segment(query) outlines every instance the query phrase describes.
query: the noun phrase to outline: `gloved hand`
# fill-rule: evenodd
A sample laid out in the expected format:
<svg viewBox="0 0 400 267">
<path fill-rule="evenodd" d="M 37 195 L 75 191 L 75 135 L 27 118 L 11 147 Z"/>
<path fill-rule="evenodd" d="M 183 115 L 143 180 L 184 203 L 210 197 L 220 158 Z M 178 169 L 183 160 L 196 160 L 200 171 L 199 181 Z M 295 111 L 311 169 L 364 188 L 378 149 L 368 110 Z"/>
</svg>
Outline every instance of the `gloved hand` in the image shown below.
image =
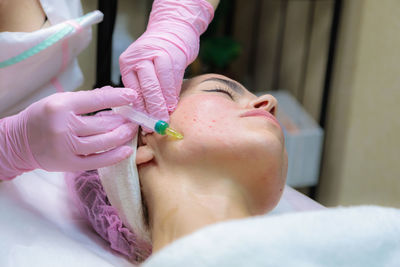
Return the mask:
<svg viewBox="0 0 400 267">
<path fill-rule="evenodd" d="M 126 49 L 121 55 L 119 60 L 122 80 L 126 87 L 132 88 L 138 92 L 138 98 L 133 104 L 139 110 L 147 113 L 158 119 L 169 122 L 169 112 L 175 110 L 177 104 L 185 69 L 197 56 L 199 49 L 199 36 L 204 32 L 211 21 L 214 13 L 213 7 L 206 0 L 154 0 L 147 28 L 144 34 Z"/>
<path fill-rule="evenodd" d="M 138 126 L 127 121 L 121 116 L 109 111 L 100 112 L 93 116 L 81 116 L 85 114 L 107 108 L 125 105 L 133 102 L 138 96 L 132 89 L 103 87 L 92 91 L 57 93 L 43 99 L 33 104 L 18 114 L 0 120 L 0 179 L 10 179 L 24 172 L 39 168 L 49 171 L 71 171 L 95 169 L 116 163 L 132 154 L 132 148 L 123 145 L 131 139 L 137 130 Z"/>
</svg>

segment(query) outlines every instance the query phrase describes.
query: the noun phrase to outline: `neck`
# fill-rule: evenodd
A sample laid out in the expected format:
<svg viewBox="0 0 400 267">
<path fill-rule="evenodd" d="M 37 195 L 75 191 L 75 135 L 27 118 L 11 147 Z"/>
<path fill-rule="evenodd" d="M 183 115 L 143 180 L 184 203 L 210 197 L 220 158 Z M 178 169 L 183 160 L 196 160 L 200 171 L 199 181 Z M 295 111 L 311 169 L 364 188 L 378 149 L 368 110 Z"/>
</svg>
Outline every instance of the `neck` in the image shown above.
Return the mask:
<svg viewBox="0 0 400 267">
<path fill-rule="evenodd" d="M 205 175 L 189 175 L 188 173 L 177 175 L 175 171 L 174 175 L 164 175 L 153 178 L 157 182 L 159 190 L 152 190 L 150 197 L 146 196 L 148 206 L 150 226 L 152 234 L 153 252 L 156 252 L 165 246 L 177 239 L 193 232 L 205 226 L 222 221 L 246 217 L 250 216 L 250 212 L 248 209 L 244 198 L 239 187 L 233 183 L 230 177 L 213 176 L 209 174 Z M 151 181 L 153 179 L 144 178 Z"/>
</svg>

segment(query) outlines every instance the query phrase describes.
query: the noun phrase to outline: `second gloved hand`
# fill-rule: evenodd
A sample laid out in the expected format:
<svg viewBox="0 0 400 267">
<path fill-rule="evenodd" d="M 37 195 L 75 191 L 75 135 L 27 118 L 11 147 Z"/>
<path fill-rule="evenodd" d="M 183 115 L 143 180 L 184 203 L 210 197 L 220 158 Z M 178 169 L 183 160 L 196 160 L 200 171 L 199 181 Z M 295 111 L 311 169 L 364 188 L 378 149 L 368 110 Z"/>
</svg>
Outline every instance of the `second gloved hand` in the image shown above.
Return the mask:
<svg viewBox="0 0 400 267">
<path fill-rule="evenodd" d="M 132 153 L 132 148 L 123 145 L 130 140 L 137 131 L 138 126 L 127 121 L 121 116 L 109 111 L 100 112 L 93 116 L 84 116 L 84 114 L 108 108 L 130 104 L 138 97 L 132 89 L 103 87 L 105 88 L 88 91 L 58 93 L 45 98 L 33 104 L 18 114 L 0 120 L 0 179 L 10 179 L 23 172 L 39 168 L 50 171 L 70 171 L 94 169 L 114 164 L 127 157 Z"/>
<path fill-rule="evenodd" d="M 128 48 L 120 57 L 120 68 L 123 82 L 126 87 L 132 88 L 138 92 L 138 98 L 133 104 L 139 111 L 146 112 L 156 119 L 161 119 L 169 122 L 169 113 L 175 109 L 177 104 L 185 69 L 197 56 L 199 49 L 199 37 L 206 29 L 214 14 L 213 8 L 206 0 L 154 0 L 146 32 Z"/>
</svg>

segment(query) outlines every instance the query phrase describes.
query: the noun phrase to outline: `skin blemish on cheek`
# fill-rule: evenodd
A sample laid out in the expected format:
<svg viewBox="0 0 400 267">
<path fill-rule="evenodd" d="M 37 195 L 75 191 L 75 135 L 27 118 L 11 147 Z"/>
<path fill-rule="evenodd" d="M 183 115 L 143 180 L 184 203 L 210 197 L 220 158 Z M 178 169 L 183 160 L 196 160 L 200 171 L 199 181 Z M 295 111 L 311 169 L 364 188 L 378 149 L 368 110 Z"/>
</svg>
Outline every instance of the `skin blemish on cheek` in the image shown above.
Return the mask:
<svg viewBox="0 0 400 267">
<path fill-rule="evenodd" d="M 212 120 L 213 123 L 217 122 L 215 121 L 217 120 Z"/>
<path fill-rule="evenodd" d="M 193 122 L 197 122 L 197 119 L 195 118 L 193 118 Z"/>
</svg>

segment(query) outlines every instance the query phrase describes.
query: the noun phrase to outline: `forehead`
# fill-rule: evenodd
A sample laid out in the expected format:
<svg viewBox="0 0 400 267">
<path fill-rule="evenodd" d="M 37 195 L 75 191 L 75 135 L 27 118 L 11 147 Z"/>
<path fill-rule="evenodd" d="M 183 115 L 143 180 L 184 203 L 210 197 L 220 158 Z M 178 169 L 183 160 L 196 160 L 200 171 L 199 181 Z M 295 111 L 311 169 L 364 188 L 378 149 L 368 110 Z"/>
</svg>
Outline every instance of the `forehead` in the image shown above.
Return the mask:
<svg viewBox="0 0 400 267">
<path fill-rule="evenodd" d="M 237 82 L 225 76 L 216 74 L 204 74 L 206 75 L 201 75 L 184 81 L 182 85 L 181 93 L 181 97 L 196 91 L 198 89 L 207 87 L 211 87 L 214 85 L 220 84 L 230 88 L 239 95 L 246 96 L 256 96 L 248 91 L 244 86 Z"/>
</svg>

